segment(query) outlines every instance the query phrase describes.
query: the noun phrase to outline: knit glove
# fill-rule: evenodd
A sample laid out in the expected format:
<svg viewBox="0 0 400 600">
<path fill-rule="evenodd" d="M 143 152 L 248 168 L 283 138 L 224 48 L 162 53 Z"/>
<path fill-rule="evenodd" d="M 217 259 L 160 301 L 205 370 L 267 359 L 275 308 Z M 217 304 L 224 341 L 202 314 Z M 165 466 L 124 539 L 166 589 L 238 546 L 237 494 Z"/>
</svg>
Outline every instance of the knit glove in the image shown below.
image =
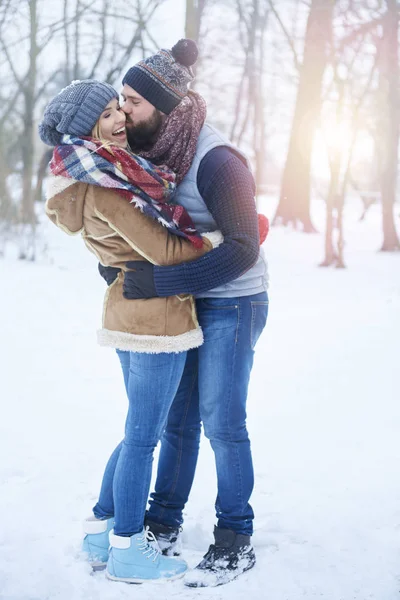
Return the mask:
<svg viewBox="0 0 400 600">
<path fill-rule="evenodd" d="M 128 261 L 126 265 L 129 271 L 125 272 L 123 287 L 123 296 L 127 299 L 144 299 L 156 297 L 158 296 L 155 286 L 154 277 L 154 268 L 152 264 L 146 261 Z"/>
<path fill-rule="evenodd" d="M 98 270 L 100 274 L 107 283 L 108 286 L 112 284 L 117 277 L 120 270 L 119 268 L 107 266 L 103 266 L 101 263 L 98 263 Z"/>
</svg>

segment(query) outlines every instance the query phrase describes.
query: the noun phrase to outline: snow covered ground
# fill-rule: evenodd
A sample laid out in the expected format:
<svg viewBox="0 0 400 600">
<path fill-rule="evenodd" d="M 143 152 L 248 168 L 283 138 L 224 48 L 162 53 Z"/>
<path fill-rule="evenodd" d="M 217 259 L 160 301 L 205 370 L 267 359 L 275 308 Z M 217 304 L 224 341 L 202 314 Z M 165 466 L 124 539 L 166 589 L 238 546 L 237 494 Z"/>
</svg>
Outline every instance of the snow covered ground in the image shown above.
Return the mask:
<svg viewBox="0 0 400 600">
<path fill-rule="evenodd" d="M 257 567 L 226 587 L 198 590 L 186 589 L 180 581 L 164 585 L 131 586 L 106 581 L 103 573 L 93 574 L 80 556 L 81 522 L 95 502 L 105 460 L 122 435 L 126 401 L 118 362 L 112 351 L 96 346 L 95 331 L 99 324 L 104 285 L 96 271 L 96 262 L 78 238 L 69 238 L 49 223 L 45 227 L 47 257 L 35 264 L 17 262 L 11 254 L 0 265 L 2 292 L 0 299 L 1 363 L 0 478 L 0 600 L 95 600 L 191 598 L 214 599 L 264 598 L 270 600 L 396 600 L 400 590 L 400 400 L 398 375 L 400 336 L 400 255 L 379 255 L 379 213 L 371 209 L 365 224 L 356 222 L 356 213 L 346 215 L 346 271 L 315 268 L 322 255 L 322 238 L 273 229 L 266 244 L 271 277 L 269 322 L 257 348 L 248 408 L 257 483 L 252 500 L 256 515 L 254 542 L 258 560 Z M 193 567 L 209 546 L 214 522 L 215 469 L 208 443 L 204 438 L 195 484 L 187 510 L 183 537 L 186 559 Z"/>
</svg>

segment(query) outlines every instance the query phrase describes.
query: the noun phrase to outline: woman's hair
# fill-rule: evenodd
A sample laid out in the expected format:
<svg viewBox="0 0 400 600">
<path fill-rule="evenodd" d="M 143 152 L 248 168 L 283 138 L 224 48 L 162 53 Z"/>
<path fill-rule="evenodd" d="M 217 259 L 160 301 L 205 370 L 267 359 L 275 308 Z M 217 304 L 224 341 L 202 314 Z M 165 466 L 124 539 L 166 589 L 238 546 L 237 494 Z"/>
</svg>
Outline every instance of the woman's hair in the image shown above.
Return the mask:
<svg viewBox="0 0 400 600">
<path fill-rule="evenodd" d="M 101 141 L 102 143 L 102 147 L 107 148 L 111 148 L 113 145 L 111 141 L 109 140 L 104 139 L 102 136 L 100 122 L 100 118 L 96 123 L 92 130 L 90 134 L 90 136 Z"/>
<path fill-rule="evenodd" d="M 99 118 L 98 120 L 95 124 L 91 132 L 91 137 L 99 139 L 102 139 L 101 133 L 100 120 Z"/>
</svg>

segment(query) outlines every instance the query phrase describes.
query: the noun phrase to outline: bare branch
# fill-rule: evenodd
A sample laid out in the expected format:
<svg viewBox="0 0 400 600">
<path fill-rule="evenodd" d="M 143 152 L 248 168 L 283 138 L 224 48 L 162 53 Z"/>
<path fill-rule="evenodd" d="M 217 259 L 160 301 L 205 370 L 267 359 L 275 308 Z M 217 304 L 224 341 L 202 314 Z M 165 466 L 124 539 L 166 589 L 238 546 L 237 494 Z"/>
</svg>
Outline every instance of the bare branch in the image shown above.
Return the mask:
<svg viewBox="0 0 400 600">
<path fill-rule="evenodd" d="M 16 82 L 21 90 L 23 89 L 23 79 L 20 78 L 15 69 L 14 64 L 10 57 L 7 46 L 6 46 L 4 41 L 1 37 L 0 39 L 1 45 L 9 67 L 11 71 Z"/>
<path fill-rule="evenodd" d="M 35 103 L 39 101 L 39 100 L 44 94 L 46 90 L 48 85 L 54 81 L 61 72 L 61 69 L 58 69 L 53 72 L 51 76 L 47 78 L 45 82 L 42 85 L 37 91 L 35 97 Z"/>
<path fill-rule="evenodd" d="M 133 50 L 140 40 L 141 36 L 141 31 L 146 25 L 150 20 L 159 6 L 159 2 L 157 0 L 153 3 L 149 2 L 148 6 L 150 9 L 148 13 L 143 18 L 143 22 L 139 23 L 139 24 L 125 50 L 116 63 L 108 72 L 105 79 L 108 82 L 113 82 L 116 75 L 119 73 L 130 56 Z"/>
<path fill-rule="evenodd" d="M 101 45 L 98 54 L 91 71 L 87 79 L 93 79 L 95 75 L 98 66 L 104 54 L 106 48 L 107 42 L 106 26 L 107 20 L 107 16 L 108 0 L 104 0 L 103 13 L 100 20 L 101 26 Z"/>
<path fill-rule="evenodd" d="M 344 47 L 349 46 L 361 36 L 362 37 L 376 29 L 376 27 L 383 23 L 383 18 L 381 15 L 380 17 L 366 22 L 362 24 L 357 28 L 352 30 L 349 34 L 343 37 L 341 41 L 339 46 L 339 50 L 343 50 Z"/>
<path fill-rule="evenodd" d="M 46 25 L 37 29 L 38 34 L 44 32 L 44 38 L 45 42 L 39 48 L 39 54 L 45 48 L 49 41 L 53 38 L 55 34 L 64 29 L 65 26 L 64 15 L 63 18 L 49 25 Z M 30 39 L 30 35 L 28 34 L 24 36 L 15 40 L 7 46 L 9 50 L 13 48 Z M 68 21 L 67 25 L 74 23 L 76 17 L 84 14 L 91 6 L 82 4 L 82 8 L 79 13 L 77 13 Z"/>
<path fill-rule="evenodd" d="M 9 118 L 10 111 L 11 112 L 20 93 L 20 88 L 17 88 L 14 93 L 14 94 L 10 100 L 10 101 L 6 107 L 1 117 L 0 118 L 0 128 L 4 125 L 5 121 Z"/>
<path fill-rule="evenodd" d="M 3 11 L 2 17 L 0 21 L 0 33 L 6 20 L 6 18 L 9 13 L 9 9 L 11 1 L 12 0 L 6 0 L 6 2 L 4 2 L 4 6 L 2 6 L 3 2 L 1 2 L 0 7 Z"/>
<path fill-rule="evenodd" d="M 295 67 L 300 72 L 301 64 L 298 58 L 296 50 L 294 46 L 292 38 L 289 32 L 283 22 L 279 14 L 276 9 L 274 4 L 272 0 L 268 0 L 268 3 L 274 15 L 277 20 L 286 39 L 288 43 L 293 56 Z"/>
</svg>

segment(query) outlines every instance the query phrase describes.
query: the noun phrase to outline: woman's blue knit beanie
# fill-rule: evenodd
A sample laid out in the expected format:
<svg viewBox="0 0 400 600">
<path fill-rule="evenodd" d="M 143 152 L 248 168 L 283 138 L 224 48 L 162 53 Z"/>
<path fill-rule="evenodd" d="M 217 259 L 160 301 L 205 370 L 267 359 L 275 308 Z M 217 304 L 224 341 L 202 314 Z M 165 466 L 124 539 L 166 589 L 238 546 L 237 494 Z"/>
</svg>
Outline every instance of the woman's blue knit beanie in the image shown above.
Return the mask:
<svg viewBox="0 0 400 600">
<path fill-rule="evenodd" d="M 54 98 L 49 103 L 45 109 L 43 119 L 39 126 L 39 134 L 42 141 L 51 146 L 55 146 L 61 143 L 62 137 L 65 134 L 80 136 L 90 135 L 91 131 L 107 105 L 114 98 L 118 98 L 118 92 L 109 84 L 94 80 L 73 81 Z"/>
</svg>

